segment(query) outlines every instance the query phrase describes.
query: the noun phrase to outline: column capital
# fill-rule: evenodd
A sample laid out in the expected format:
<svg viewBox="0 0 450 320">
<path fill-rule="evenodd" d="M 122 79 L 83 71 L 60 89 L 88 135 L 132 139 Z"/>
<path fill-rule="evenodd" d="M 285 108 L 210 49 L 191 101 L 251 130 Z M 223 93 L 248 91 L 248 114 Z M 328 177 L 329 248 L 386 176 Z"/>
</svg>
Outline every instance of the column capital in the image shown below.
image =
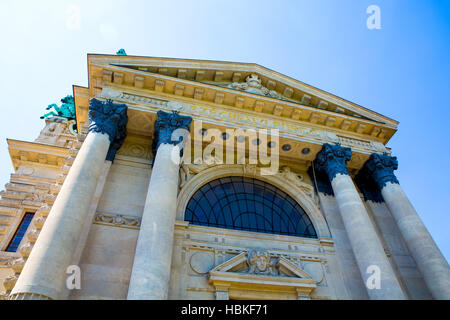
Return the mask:
<svg viewBox="0 0 450 320">
<path fill-rule="evenodd" d="M 182 142 L 185 138 L 182 132 L 175 132 L 179 129 L 183 129 L 189 132 L 192 119 L 192 117 L 188 116 L 181 116 L 178 112 L 174 111 L 170 113 L 159 110 L 157 113 L 157 119 L 154 125 L 155 129 L 153 147 L 155 155 L 159 146 L 164 143 L 168 144 L 177 145 Z"/>
<path fill-rule="evenodd" d="M 88 114 L 90 122 L 88 132 L 95 132 L 107 134 L 111 143 L 106 159 L 107 160 L 113 161 L 117 150 L 121 147 L 126 136 L 126 126 L 128 121 L 127 112 L 127 106 L 124 104 L 116 104 L 111 100 L 102 101 L 92 97 L 90 101 Z"/>
<path fill-rule="evenodd" d="M 362 171 L 371 176 L 374 181 L 378 186 L 381 189 L 386 186 L 386 183 L 389 182 L 399 184 L 399 182 L 394 173 L 394 170 L 397 170 L 398 166 L 398 162 L 396 157 L 392 157 L 385 153 L 383 154 L 379 154 L 373 153 L 363 166 Z"/>
<path fill-rule="evenodd" d="M 334 179 L 337 174 L 349 175 L 347 168 L 346 164 L 351 158 L 352 153 L 350 148 L 346 147 L 343 147 L 339 144 L 332 145 L 327 143 L 324 143 L 322 149 L 317 155 L 315 161 L 315 166 L 318 170 L 326 173 L 330 181 Z"/>
</svg>

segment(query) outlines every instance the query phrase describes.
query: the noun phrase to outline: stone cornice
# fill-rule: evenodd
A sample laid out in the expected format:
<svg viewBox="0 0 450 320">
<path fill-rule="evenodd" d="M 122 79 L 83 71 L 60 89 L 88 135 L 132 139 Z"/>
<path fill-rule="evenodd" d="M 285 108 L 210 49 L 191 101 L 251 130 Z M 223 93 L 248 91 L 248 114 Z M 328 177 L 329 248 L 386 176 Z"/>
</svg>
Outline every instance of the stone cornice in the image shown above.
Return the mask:
<svg viewBox="0 0 450 320">
<path fill-rule="evenodd" d="M 97 95 L 104 86 L 122 86 L 151 91 L 161 95 L 168 94 L 177 99 L 193 99 L 202 103 L 225 105 L 236 109 L 247 110 L 251 109 L 265 115 L 278 115 L 286 119 L 291 118 L 292 120 L 305 122 L 361 135 L 385 144 L 395 132 L 397 123 L 372 114 L 364 115 L 375 120 L 365 119 L 314 107 L 245 92 L 210 84 L 127 68 L 116 66 L 91 64 L 90 69 L 90 94 Z"/>
<path fill-rule="evenodd" d="M 69 150 L 68 148 L 49 145 L 33 142 L 20 141 L 20 140 L 7 139 L 10 156 L 16 171 L 20 162 L 31 162 L 38 163 L 45 166 L 60 167 L 64 164 L 64 159 L 69 156 Z"/>
<path fill-rule="evenodd" d="M 121 65 L 140 67 L 144 66 L 163 69 L 177 69 L 190 70 L 194 69 L 203 70 L 211 70 L 215 72 L 229 73 L 231 72 L 256 73 L 262 76 L 270 79 L 283 85 L 292 87 L 294 89 L 298 88 L 301 91 L 331 102 L 341 106 L 352 111 L 368 117 L 375 117 L 386 123 L 396 126 L 398 122 L 361 106 L 329 93 L 277 72 L 254 63 L 246 63 L 228 62 L 205 60 L 198 60 L 148 57 L 108 55 L 94 54 L 88 54 L 88 64 Z"/>
</svg>

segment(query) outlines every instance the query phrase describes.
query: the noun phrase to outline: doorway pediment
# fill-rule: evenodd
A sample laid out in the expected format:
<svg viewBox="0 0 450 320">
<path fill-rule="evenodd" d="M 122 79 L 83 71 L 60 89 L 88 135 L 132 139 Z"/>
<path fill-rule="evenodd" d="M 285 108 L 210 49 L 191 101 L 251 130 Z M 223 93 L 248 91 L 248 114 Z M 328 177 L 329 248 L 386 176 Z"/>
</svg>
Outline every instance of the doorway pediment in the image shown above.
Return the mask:
<svg viewBox="0 0 450 320">
<path fill-rule="evenodd" d="M 261 249 L 254 249 L 242 252 L 212 269 L 209 273 L 209 281 L 216 289 L 216 298 L 255 299 L 310 299 L 311 292 L 316 288 L 317 283 L 311 276 L 288 259 L 271 255 L 268 251 Z"/>
</svg>

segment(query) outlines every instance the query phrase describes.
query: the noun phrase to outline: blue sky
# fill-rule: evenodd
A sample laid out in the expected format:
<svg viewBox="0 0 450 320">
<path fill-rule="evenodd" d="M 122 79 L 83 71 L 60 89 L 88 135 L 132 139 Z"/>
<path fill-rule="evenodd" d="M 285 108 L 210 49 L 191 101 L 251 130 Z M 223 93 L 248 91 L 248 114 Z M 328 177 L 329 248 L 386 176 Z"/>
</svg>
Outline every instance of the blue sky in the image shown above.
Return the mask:
<svg viewBox="0 0 450 320">
<path fill-rule="evenodd" d="M 154 56 L 246 62 L 253 62 L 277 71 L 400 121 L 399 130 L 388 144 L 399 159 L 398 179 L 448 261 L 450 257 L 449 177 L 450 150 L 448 146 L 450 107 L 448 100 L 450 67 L 450 1 L 375 0 L 256 1 L 110 1 L 2 1 L 0 5 L 0 28 L 2 45 L 0 56 L 2 75 L 0 79 L 1 104 L 0 131 L 0 186 L 7 182 L 13 170 L 7 149 L 6 138 L 31 141 L 37 137 L 44 124 L 39 118 L 48 104 L 59 102 L 60 98 L 72 93 L 72 84 L 87 86 L 86 53 L 114 53 L 120 48 L 125 48 L 128 54 Z M 370 5 L 378 5 L 381 11 L 381 30 L 369 30 L 366 26 L 367 15 L 366 8 Z"/>
</svg>

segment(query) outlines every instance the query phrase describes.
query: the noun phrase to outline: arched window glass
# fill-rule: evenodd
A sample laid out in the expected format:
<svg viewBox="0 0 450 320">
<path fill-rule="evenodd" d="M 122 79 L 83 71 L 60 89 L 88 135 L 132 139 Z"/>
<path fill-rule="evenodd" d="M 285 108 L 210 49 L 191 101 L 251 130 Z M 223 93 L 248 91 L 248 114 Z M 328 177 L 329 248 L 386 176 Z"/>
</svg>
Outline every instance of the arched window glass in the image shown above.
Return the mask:
<svg viewBox="0 0 450 320">
<path fill-rule="evenodd" d="M 284 192 L 268 183 L 252 178 L 232 176 L 214 180 L 206 184 L 196 191 L 188 203 L 185 214 L 185 220 L 193 224 L 198 225 L 259 232 L 304 237 L 317 238 L 316 232 L 307 214 L 294 199 Z"/>
</svg>

